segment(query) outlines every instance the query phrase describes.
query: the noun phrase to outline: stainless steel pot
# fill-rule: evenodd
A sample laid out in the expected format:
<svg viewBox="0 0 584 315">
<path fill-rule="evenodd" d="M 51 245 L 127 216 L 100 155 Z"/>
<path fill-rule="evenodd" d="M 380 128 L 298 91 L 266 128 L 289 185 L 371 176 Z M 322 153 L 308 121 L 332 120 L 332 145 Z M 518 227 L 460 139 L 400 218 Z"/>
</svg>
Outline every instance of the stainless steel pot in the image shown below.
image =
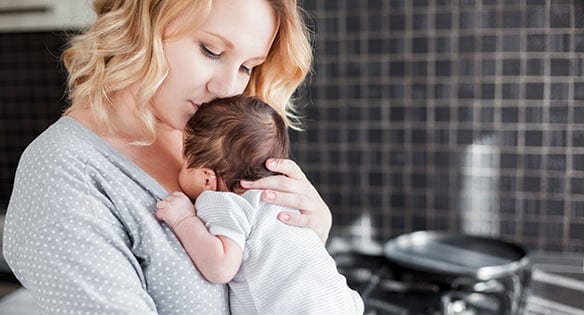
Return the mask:
<svg viewBox="0 0 584 315">
<path fill-rule="evenodd" d="M 500 314 L 518 314 L 522 307 L 523 295 L 530 278 L 530 265 L 526 249 L 518 245 L 498 239 L 437 231 L 419 231 L 399 236 L 390 240 L 384 245 L 384 254 L 388 260 L 403 269 L 403 281 L 408 282 L 416 282 L 420 281 L 433 283 L 439 286 L 443 292 L 452 292 L 446 296 L 456 297 L 458 292 L 475 293 L 496 298 L 500 303 Z M 448 314 L 457 314 L 454 308 L 449 305 L 445 305 L 444 309 L 453 309 Z M 448 298 L 444 303 L 453 303 Z"/>
</svg>

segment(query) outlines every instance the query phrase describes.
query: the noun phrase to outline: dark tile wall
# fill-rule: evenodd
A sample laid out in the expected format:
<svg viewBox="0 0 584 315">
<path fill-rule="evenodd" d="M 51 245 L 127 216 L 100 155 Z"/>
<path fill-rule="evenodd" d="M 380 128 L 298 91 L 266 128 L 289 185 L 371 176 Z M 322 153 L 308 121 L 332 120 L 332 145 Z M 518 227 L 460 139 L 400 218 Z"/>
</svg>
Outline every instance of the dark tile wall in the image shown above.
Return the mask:
<svg viewBox="0 0 584 315">
<path fill-rule="evenodd" d="M 59 117 L 66 104 L 65 91 L 65 79 L 66 75 L 59 61 L 60 56 L 66 37 L 65 32 L 24 32 L 22 33 L 0 33 L 0 213 L 4 213 L 11 191 L 17 163 L 20 155 L 28 143 L 32 141 L 38 134 Z"/>
<path fill-rule="evenodd" d="M 334 214 L 334 234 L 350 238 L 370 237 L 381 241 L 401 233 L 424 229 L 450 230 L 498 236 L 526 244 L 530 249 L 584 253 L 584 2 L 577 0 L 399 0 L 339 1 L 303 0 L 304 5 L 313 18 L 317 62 L 314 75 L 303 93 L 302 102 L 307 103 L 305 132 L 293 133 L 295 158 L 328 202 Z M 65 105 L 64 90 L 65 74 L 59 62 L 59 55 L 66 37 L 63 32 L 0 34 L 0 213 L 7 204 L 18 156 L 29 142 L 59 116 Z"/>
<path fill-rule="evenodd" d="M 327 201 L 334 214 L 334 233 L 349 238 L 371 237 L 376 240 L 383 240 L 401 233 L 425 229 L 448 230 L 495 236 L 522 243 L 531 249 L 557 252 L 584 253 L 584 0 L 420 0 L 414 1 L 398 0 L 340 1 L 303 0 L 304 6 L 313 18 L 317 59 L 316 70 L 301 100 L 307 103 L 305 133 L 295 134 L 294 156 Z"/>
</svg>

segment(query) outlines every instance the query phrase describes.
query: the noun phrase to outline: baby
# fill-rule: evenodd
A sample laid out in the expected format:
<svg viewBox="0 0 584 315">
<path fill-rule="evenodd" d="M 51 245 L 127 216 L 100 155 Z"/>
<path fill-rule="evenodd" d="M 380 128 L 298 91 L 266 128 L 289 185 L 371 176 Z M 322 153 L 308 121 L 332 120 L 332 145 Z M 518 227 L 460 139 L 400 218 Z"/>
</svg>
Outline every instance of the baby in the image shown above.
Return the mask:
<svg viewBox="0 0 584 315">
<path fill-rule="evenodd" d="M 265 168 L 267 158 L 288 158 L 289 142 L 286 125 L 280 115 L 271 107 L 257 98 L 241 96 L 219 99 L 203 105 L 189 121 L 185 129 L 184 152 L 184 161 L 179 177 L 179 182 L 183 192 L 175 192 L 158 203 L 156 216 L 170 226 L 201 273 L 207 280 L 217 283 L 228 283 L 231 313 L 239 314 L 363 314 L 363 302 L 361 297 L 347 286 L 346 280 L 337 270 L 335 263 L 314 231 L 304 228 L 287 225 L 277 220 L 278 213 L 285 211 L 294 212 L 298 211 L 262 201 L 260 190 L 245 190 L 240 185 L 240 180 L 254 180 L 274 174 Z M 191 200 L 196 200 L 194 207 Z"/>
</svg>

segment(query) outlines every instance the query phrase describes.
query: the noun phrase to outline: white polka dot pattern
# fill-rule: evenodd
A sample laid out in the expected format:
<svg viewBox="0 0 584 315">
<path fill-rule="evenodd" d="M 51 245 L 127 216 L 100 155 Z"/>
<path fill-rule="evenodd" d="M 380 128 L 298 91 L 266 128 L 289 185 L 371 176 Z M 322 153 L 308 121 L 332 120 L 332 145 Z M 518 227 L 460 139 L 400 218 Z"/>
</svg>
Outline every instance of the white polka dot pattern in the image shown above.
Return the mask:
<svg viewBox="0 0 584 315">
<path fill-rule="evenodd" d="M 6 218 L 3 251 L 9 265 L 23 285 L 32 292 L 43 313 L 56 314 L 228 314 L 226 286 L 206 282 L 194 267 L 173 233 L 154 218 L 155 203 L 167 195 L 165 189 L 133 163 L 114 150 L 94 134 L 72 118 L 63 117 L 49 128 L 27 147 L 20 160 Z"/>
</svg>

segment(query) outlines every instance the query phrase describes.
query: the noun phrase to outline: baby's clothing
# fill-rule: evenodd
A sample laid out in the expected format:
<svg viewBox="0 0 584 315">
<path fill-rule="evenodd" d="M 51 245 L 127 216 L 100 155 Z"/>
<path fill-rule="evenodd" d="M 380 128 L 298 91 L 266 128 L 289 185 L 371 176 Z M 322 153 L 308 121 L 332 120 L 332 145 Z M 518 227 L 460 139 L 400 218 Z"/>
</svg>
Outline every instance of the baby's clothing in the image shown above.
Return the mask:
<svg viewBox="0 0 584 315">
<path fill-rule="evenodd" d="M 287 225 L 277 220 L 278 213 L 285 211 L 298 211 L 261 201 L 261 190 L 250 190 L 241 195 L 227 192 L 205 191 L 196 199 L 195 206 L 198 215 L 213 235 L 222 235 L 231 239 L 243 249 L 243 259 L 240 269 L 232 281 L 228 284 L 231 314 L 363 314 L 363 303 L 359 294 L 348 287 L 345 279 L 337 270 L 335 262 L 328 253 L 315 232 L 309 229 Z"/>
</svg>

